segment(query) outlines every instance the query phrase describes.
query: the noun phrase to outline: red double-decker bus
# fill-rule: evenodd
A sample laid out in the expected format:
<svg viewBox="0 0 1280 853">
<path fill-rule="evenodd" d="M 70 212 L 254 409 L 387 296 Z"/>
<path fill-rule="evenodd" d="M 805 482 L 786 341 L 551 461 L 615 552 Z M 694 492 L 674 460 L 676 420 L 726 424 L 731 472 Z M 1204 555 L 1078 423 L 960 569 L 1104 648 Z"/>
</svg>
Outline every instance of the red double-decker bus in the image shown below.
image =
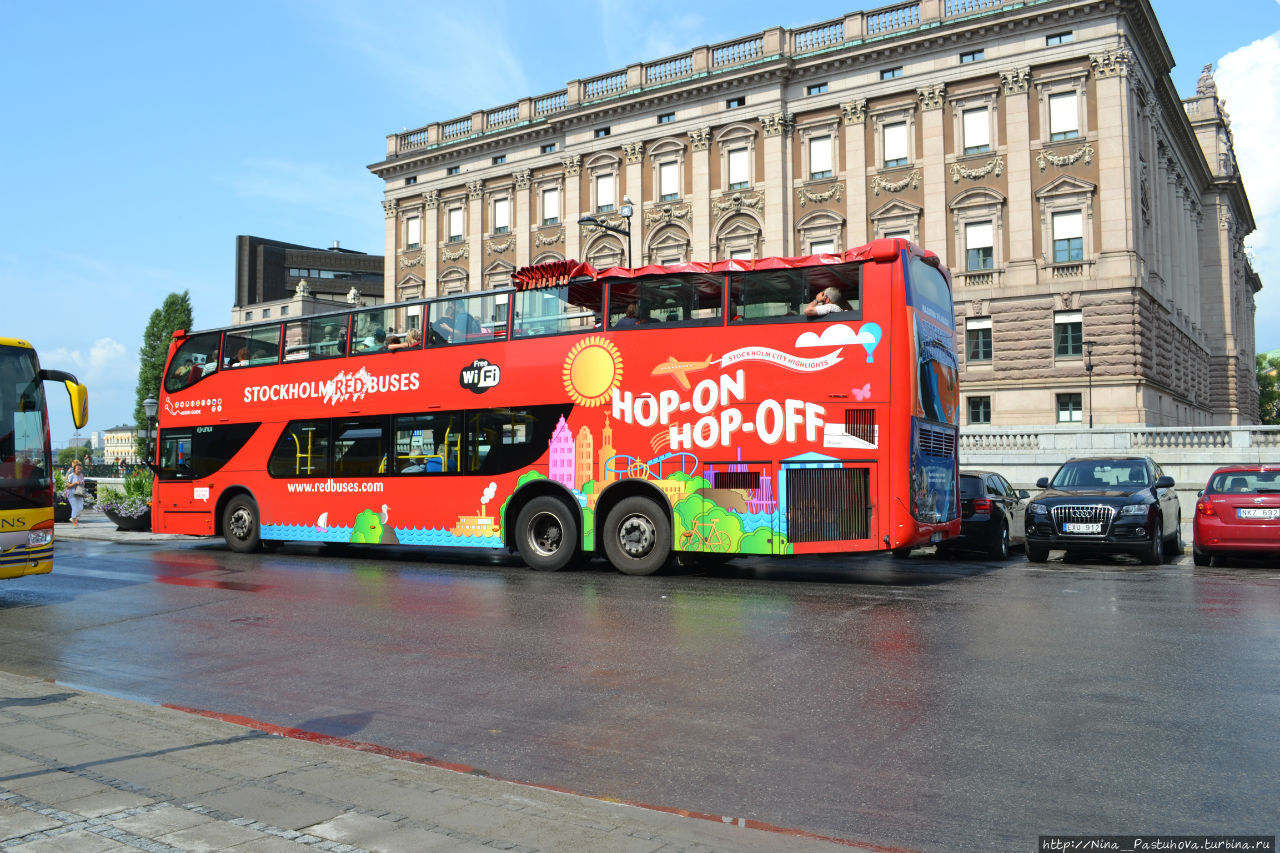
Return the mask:
<svg viewBox="0 0 1280 853">
<path fill-rule="evenodd" d="M 519 270 L 513 288 L 174 336 L 163 384 L 152 519 L 156 531 L 223 536 L 237 552 L 284 540 L 514 549 L 532 569 L 554 570 L 601 551 L 622 573 L 649 575 L 677 553 L 720 559 L 735 554 L 785 555 L 907 549 L 958 534 L 956 358 L 950 280 L 935 256 L 899 239 L 883 239 L 841 254 L 605 270 L 567 260 Z"/>
</svg>

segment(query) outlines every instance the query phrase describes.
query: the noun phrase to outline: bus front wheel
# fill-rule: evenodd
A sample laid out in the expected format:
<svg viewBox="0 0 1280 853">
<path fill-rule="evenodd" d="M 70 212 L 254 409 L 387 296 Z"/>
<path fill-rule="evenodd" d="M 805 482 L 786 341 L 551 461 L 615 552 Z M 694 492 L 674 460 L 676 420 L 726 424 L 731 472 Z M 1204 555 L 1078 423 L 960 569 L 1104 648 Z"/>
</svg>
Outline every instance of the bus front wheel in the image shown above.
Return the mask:
<svg viewBox="0 0 1280 853">
<path fill-rule="evenodd" d="M 564 503 L 550 496 L 542 496 L 533 499 L 521 509 L 516 521 L 516 545 L 522 559 L 530 568 L 540 571 L 557 571 L 568 565 L 578 551 L 578 533 L 576 521 L 572 513 Z"/>
<path fill-rule="evenodd" d="M 258 550 L 261 544 L 259 519 L 256 503 L 244 494 L 231 499 L 224 510 L 223 519 L 223 535 L 230 549 L 240 553 L 250 553 Z"/>
<path fill-rule="evenodd" d="M 671 555 L 672 543 L 671 525 L 662 509 L 653 501 L 643 497 L 630 497 L 622 500 L 608 513 L 603 534 L 603 545 L 607 557 L 617 570 L 627 575 L 650 575 L 664 567 Z"/>
</svg>

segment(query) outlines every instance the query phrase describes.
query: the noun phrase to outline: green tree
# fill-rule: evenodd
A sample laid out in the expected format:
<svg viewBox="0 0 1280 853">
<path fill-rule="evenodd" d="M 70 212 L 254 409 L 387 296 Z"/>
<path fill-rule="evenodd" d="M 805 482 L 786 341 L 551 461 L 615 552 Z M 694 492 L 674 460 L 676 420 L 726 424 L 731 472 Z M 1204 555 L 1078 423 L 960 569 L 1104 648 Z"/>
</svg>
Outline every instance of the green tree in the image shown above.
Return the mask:
<svg viewBox="0 0 1280 853">
<path fill-rule="evenodd" d="M 64 467 L 69 466 L 74 459 L 84 459 L 86 455 L 91 455 L 91 448 L 88 442 L 83 445 L 77 446 L 70 446 L 60 449 L 57 453 L 57 461 L 59 466 Z"/>
<path fill-rule="evenodd" d="M 1280 354 L 1270 356 L 1258 355 L 1256 372 L 1259 390 L 1260 420 L 1261 424 L 1280 425 Z"/>
<path fill-rule="evenodd" d="M 181 329 L 192 329 L 193 313 L 188 290 L 181 293 L 171 293 L 165 299 L 161 307 L 153 311 L 145 331 L 142 344 L 139 351 L 139 367 L 134 416 L 138 432 L 136 447 L 140 459 L 145 457 L 146 433 L 150 426 L 142 402 L 149 396 L 159 399 L 161 380 L 173 331 Z"/>
</svg>

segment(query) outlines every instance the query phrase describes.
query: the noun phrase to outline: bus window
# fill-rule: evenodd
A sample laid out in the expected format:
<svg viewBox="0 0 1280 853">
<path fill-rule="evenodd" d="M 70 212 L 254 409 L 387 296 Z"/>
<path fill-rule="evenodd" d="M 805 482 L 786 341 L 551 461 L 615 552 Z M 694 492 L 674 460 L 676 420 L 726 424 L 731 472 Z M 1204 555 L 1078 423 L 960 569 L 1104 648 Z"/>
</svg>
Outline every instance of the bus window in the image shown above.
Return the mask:
<svg viewBox="0 0 1280 853">
<path fill-rule="evenodd" d="M 174 393 L 197 382 L 205 376 L 215 372 L 218 366 L 218 354 L 222 335 L 216 332 L 193 335 L 184 340 L 171 362 L 164 380 L 165 392 Z"/>
<path fill-rule="evenodd" d="M 610 329 L 641 327 L 651 324 L 682 326 L 719 325 L 722 321 L 722 276 L 692 273 L 648 278 L 633 281 L 616 281 L 609 284 L 609 303 Z"/>
<path fill-rule="evenodd" d="M 285 361 L 332 358 L 346 355 L 347 329 L 347 315 L 343 314 L 308 318 L 290 322 L 285 327 Z"/>
<path fill-rule="evenodd" d="M 510 292 L 491 293 L 455 298 L 435 302 L 430 305 L 430 344 L 435 345 L 487 342 L 506 338 L 507 310 Z"/>
<path fill-rule="evenodd" d="M 333 476 L 372 476 L 388 473 L 387 426 L 385 417 L 335 419 L 332 432 Z"/>
<path fill-rule="evenodd" d="M 737 272 L 730 275 L 731 318 L 736 322 L 806 321 L 803 307 L 829 286 L 841 291 L 841 302 L 848 309 L 824 315 L 826 319 L 843 319 L 856 320 L 861 318 L 860 279 L 861 266 L 857 264 L 839 264 L 787 269 L 772 269 Z"/>
<path fill-rule="evenodd" d="M 395 462 L 393 468 L 396 473 L 413 475 L 459 473 L 462 441 L 460 412 L 440 412 L 425 414 L 400 415 L 393 418 L 393 432 L 395 451 Z"/>
<path fill-rule="evenodd" d="M 557 424 L 570 413 L 572 407 L 568 403 L 520 408 L 501 408 L 469 412 L 467 420 L 466 440 L 468 448 L 466 459 L 468 472 L 486 475 L 496 475 L 519 470 L 533 464 L 548 447 Z"/>
<path fill-rule="evenodd" d="M 950 329 L 954 328 L 954 316 L 952 312 L 952 296 L 946 280 L 941 271 L 918 257 L 912 257 L 909 266 L 909 280 L 908 289 L 909 303 L 933 319 Z"/>
<path fill-rule="evenodd" d="M 328 420 L 303 420 L 289 422 L 268 459 L 268 473 L 274 477 L 295 477 L 328 476 L 329 472 L 328 454 L 330 429 Z"/>
<path fill-rule="evenodd" d="M 238 452 L 257 430 L 259 423 L 247 423 L 206 426 L 192 426 L 161 430 L 159 435 L 160 461 L 157 477 L 161 480 L 195 479 L 211 475 L 219 470 Z"/>
<path fill-rule="evenodd" d="M 241 367 L 274 364 L 279 363 L 281 328 L 280 324 L 251 327 L 225 332 L 222 353 L 223 365 L 229 367 Z"/>
<path fill-rule="evenodd" d="M 601 303 L 601 289 L 593 284 L 538 288 L 521 291 L 515 295 L 516 308 L 513 335 L 517 337 L 526 336 L 541 336 L 588 331 L 599 326 Z"/>
</svg>

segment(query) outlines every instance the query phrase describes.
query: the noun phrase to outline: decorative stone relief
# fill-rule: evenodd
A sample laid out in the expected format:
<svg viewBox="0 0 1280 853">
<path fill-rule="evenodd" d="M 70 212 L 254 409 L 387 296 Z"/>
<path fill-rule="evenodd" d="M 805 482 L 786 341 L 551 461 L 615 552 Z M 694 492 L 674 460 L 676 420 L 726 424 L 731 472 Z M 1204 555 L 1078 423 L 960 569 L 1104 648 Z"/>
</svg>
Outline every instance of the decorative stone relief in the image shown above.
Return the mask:
<svg viewBox="0 0 1280 853">
<path fill-rule="evenodd" d="M 873 176 L 870 185 L 874 195 L 879 195 L 882 190 L 891 194 L 900 192 L 909 186 L 913 189 L 919 188 L 921 173 L 919 168 L 914 168 L 900 180 L 891 182 L 886 180 L 880 175 Z"/>
<path fill-rule="evenodd" d="M 466 183 L 468 191 L 469 198 L 473 200 L 480 200 L 483 196 L 484 184 L 483 180 L 479 179 Z"/>
<path fill-rule="evenodd" d="M 424 260 L 424 256 L 422 252 L 416 252 L 415 254 L 403 255 L 399 258 L 399 269 L 406 269 L 419 266 Z"/>
<path fill-rule="evenodd" d="M 940 109 L 943 105 L 945 101 L 945 84 L 941 83 L 937 83 L 926 87 L 918 88 L 917 92 L 922 109 Z"/>
<path fill-rule="evenodd" d="M 548 233 L 540 233 L 535 237 L 534 244 L 537 247 L 545 247 L 555 245 L 561 243 L 564 238 L 564 229 L 560 228 L 556 230 Z"/>
<path fill-rule="evenodd" d="M 731 212 L 737 213 L 744 209 L 753 210 L 763 215 L 763 191 L 756 191 L 749 193 L 736 193 L 726 198 L 713 203 L 713 208 L 716 214 L 720 215 Z"/>
<path fill-rule="evenodd" d="M 565 170 L 566 175 L 573 176 L 579 175 L 581 171 L 581 155 L 577 154 L 573 154 L 561 159 Z"/>
<path fill-rule="evenodd" d="M 709 127 L 691 129 L 688 133 L 691 141 L 691 146 L 693 151 L 706 150 L 709 148 L 711 140 L 711 132 Z"/>
<path fill-rule="evenodd" d="M 626 163 L 631 164 L 641 163 L 643 159 L 644 143 L 642 140 L 623 144 L 623 150 Z"/>
<path fill-rule="evenodd" d="M 688 203 L 679 203 L 677 204 L 668 204 L 645 211 L 644 224 L 651 228 L 659 225 L 668 224 L 676 220 L 685 220 L 690 216 L 691 208 Z"/>
<path fill-rule="evenodd" d="M 1091 54 L 1089 58 L 1095 74 L 1100 79 L 1114 77 L 1122 77 L 1127 75 L 1128 66 L 1132 59 L 1132 55 L 1127 48 L 1120 48 L 1100 54 Z"/>
<path fill-rule="evenodd" d="M 396 215 L 397 209 L 397 203 L 394 201 L 383 201 L 382 204 L 384 211 L 384 216 L 387 218 L 392 218 Z"/>
<path fill-rule="evenodd" d="M 531 183 L 531 169 L 524 169 L 518 170 L 512 173 L 513 178 L 517 189 L 528 189 Z"/>
<path fill-rule="evenodd" d="M 808 203 L 822 204 L 832 200 L 839 202 L 843 198 L 844 186 L 842 182 L 832 184 L 827 190 L 820 192 L 814 192 L 804 187 L 798 188 L 797 193 L 799 197 L 799 206 L 804 207 Z"/>
<path fill-rule="evenodd" d="M 624 230 L 629 230 L 629 223 L 620 216 L 607 217 L 595 216 L 596 220 L 603 224 Z M 589 224 L 583 224 L 582 227 L 585 232 L 589 234 L 605 230 L 595 225 Z"/>
<path fill-rule="evenodd" d="M 865 122 L 867 104 L 867 100 L 865 98 L 841 104 L 840 106 L 845 125 L 861 124 Z"/>
<path fill-rule="evenodd" d="M 423 202 L 428 209 L 437 209 L 440 199 L 438 190 L 432 189 L 422 194 Z"/>
<path fill-rule="evenodd" d="M 779 112 L 766 115 L 760 118 L 766 136 L 783 135 L 790 135 L 794 128 L 795 120 L 793 115 Z"/>
<path fill-rule="evenodd" d="M 507 252 L 514 244 L 513 238 L 507 238 L 504 242 L 489 241 L 486 246 L 486 250 L 487 254 L 502 254 Z"/>
<path fill-rule="evenodd" d="M 1020 68 L 1000 72 L 1000 77 L 1003 90 L 1006 95 L 1019 94 L 1028 92 L 1030 81 L 1030 68 Z"/>
<path fill-rule="evenodd" d="M 441 260 L 444 262 L 450 262 L 466 258 L 469 258 L 469 246 L 464 245 L 455 251 L 450 251 L 446 249 L 441 249 Z"/>
<path fill-rule="evenodd" d="M 310 296 L 310 289 L 305 279 L 300 279 L 295 288 L 295 296 Z"/>
<path fill-rule="evenodd" d="M 952 180 L 957 183 L 963 178 L 978 180 L 992 174 L 996 177 L 1000 177 L 1003 173 L 1004 165 L 1002 156 L 997 156 L 989 161 L 982 167 L 975 169 L 969 169 L 962 166 L 958 163 L 952 163 L 950 169 Z"/>
<path fill-rule="evenodd" d="M 1095 151 L 1090 143 L 1084 143 L 1078 150 L 1069 155 L 1058 156 L 1044 149 L 1037 154 L 1036 162 L 1041 172 L 1045 171 L 1049 163 L 1062 168 L 1073 165 L 1082 160 L 1086 165 L 1091 164 Z"/>
</svg>

